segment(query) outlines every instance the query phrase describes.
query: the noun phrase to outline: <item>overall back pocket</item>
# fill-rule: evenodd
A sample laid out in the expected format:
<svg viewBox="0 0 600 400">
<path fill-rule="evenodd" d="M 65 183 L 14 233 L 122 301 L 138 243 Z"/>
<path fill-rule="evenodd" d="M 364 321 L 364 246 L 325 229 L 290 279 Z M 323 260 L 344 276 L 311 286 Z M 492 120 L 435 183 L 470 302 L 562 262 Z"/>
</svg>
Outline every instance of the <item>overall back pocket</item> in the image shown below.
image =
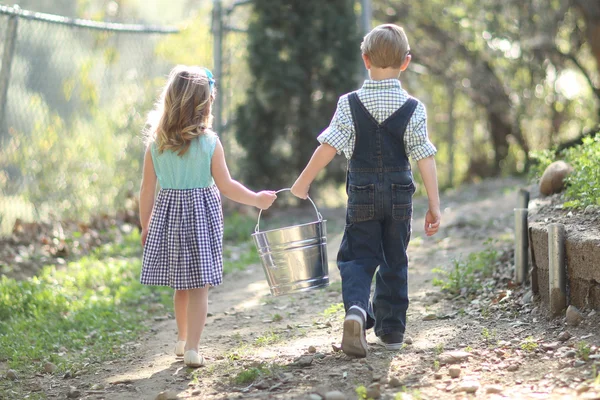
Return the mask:
<svg viewBox="0 0 600 400">
<path fill-rule="evenodd" d="M 398 220 L 404 220 L 411 219 L 412 215 L 412 197 L 414 193 L 415 188 L 413 183 L 407 185 L 395 184 L 391 184 L 392 194 L 392 213 L 393 219 Z"/>
<path fill-rule="evenodd" d="M 373 219 L 375 214 L 375 185 L 371 184 L 360 186 L 350 184 L 348 187 L 348 219 L 350 223 L 364 222 Z"/>
</svg>

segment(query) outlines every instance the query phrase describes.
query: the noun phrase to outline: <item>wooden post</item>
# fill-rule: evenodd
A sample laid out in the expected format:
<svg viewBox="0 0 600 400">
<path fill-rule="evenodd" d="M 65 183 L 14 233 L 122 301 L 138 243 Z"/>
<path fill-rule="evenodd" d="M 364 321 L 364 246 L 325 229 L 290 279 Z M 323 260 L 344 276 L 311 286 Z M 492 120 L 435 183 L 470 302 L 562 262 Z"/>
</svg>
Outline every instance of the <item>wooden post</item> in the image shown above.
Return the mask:
<svg viewBox="0 0 600 400">
<path fill-rule="evenodd" d="M 8 128 L 6 118 L 6 112 L 8 101 L 8 89 L 10 81 L 11 69 L 12 63 L 14 56 L 18 27 L 18 21 L 20 9 L 16 4 L 13 8 L 15 14 L 10 15 L 6 29 L 6 36 L 0 73 L 0 139 L 8 135 Z"/>
<path fill-rule="evenodd" d="M 548 228 L 548 246 L 549 268 L 549 295 L 550 311 L 554 316 L 559 314 L 566 308 L 566 279 L 565 256 L 565 233 L 563 224 L 550 224 Z"/>
<path fill-rule="evenodd" d="M 515 218 L 515 282 L 521 284 L 527 280 L 528 270 L 528 249 L 529 245 L 528 240 L 528 222 L 527 218 L 529 210 L 521 208 L 517 208 L 514 210 Z"/>
</svg>

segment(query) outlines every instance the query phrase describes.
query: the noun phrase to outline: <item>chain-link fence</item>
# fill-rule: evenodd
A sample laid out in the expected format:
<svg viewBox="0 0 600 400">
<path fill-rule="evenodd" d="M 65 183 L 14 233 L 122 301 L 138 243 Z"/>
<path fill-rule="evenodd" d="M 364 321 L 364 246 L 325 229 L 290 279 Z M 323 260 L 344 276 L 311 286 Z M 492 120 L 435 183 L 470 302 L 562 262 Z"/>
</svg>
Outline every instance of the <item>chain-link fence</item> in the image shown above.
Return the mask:
<svg viewBox="0 0 600 400">
<path fill-rule="evenodd" d="M 36 220 L 48 218 L 84 217 L 90 213 L 107 211 L 117 203 L 126 201 L 139 185 L 143 148 L 140 144 L 140 131 L 147 113 L 171 65 L 155 53 L 156 45 L 168 35 L 177 33 L 176 29 L 75 20 L 47 14 L 40 14 L 0 5 L 0 235 L 10 233 L 15 219 Z"/>
</svg>

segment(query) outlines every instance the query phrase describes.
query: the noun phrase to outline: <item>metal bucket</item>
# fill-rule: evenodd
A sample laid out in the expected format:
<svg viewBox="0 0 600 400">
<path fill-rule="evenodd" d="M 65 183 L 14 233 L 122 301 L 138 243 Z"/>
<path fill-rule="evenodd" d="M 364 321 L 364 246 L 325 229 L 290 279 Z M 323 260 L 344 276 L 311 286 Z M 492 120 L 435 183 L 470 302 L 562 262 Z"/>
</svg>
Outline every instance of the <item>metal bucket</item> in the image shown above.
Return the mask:
<svg viewBox="0 0 600 400">
<path fill-rule="evenodd" d="M 329 286 L 327 253 L 326 224 L 313 201 L 309 198 L 317 214 L 317 221 L 309 223 L 260 232 L 260 220 L 262 209 L 259 213 L 257 224 L 253 236 L 272 295 L 276 296 Z M 291 189 L 280 189 L 277 193 L 290 190 Z"/>
</svg>

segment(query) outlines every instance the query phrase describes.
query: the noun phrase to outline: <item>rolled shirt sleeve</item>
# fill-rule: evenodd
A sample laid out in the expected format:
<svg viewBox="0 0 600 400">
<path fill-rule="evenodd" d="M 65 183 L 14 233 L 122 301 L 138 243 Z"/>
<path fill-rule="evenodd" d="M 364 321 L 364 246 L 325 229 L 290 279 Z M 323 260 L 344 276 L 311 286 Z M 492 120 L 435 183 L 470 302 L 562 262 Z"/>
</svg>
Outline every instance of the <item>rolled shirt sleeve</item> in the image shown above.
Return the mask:
<svg viewBox="0 0 600 400">
<path fill-rule="evenodd" d="M 336 111 L 329 125 L 316 139 L 322 144 L 325 143 L 335 148 L 338 154 L 345 153 L 347 157 L 352 153 L 352 149 L 349 149 L 350 141 L 354 134 L 354 125 L 350 113 L 349 103 L 346 94 L 338 100 Z"/>
<path fill-rule="evenodd" d="M 436 148 L 429 139 L 427 129 L 427 120 L 425 108 L 423 104 L 419 102 L 418 106 L 413 115 L 409 124 L 405 137 L 405 141 L 406 153 L 412 160 L 417 161 L 434 155 L 438 152 Z"/>
</svg>

